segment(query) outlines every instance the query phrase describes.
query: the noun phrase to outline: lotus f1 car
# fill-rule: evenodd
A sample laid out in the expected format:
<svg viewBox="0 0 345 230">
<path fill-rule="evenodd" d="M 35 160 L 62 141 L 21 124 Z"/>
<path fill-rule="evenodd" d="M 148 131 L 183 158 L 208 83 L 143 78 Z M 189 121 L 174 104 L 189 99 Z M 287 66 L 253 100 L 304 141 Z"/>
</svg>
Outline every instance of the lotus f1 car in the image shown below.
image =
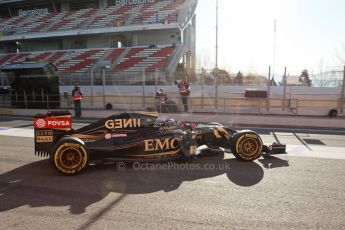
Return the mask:
<svg viewBox="0 0 345 230">
<path fill-rule="evenodd" d="M 37 114 L 34 119 L 35 137 L 35 155 L 49 156 L 52 163 L 57 170 L 64 174 L 72 175 L 80 172 L 87 167 L 90 161 L 105 160 L 118 161 L 116 160 L 134 161 L 171 160 L 196 155 L 198 146 L 205 145 L 211 149 L 223 148 L 230 149 L 233 155 L 240 160 L 249 161 L 255 160 L 263 153 L 270 154 L 285 153 L 285 145 L 275 144 L 266 147 L 257 133 L 248 130 L 238 131 L 229 128 L 217 123 L 197 126 L 188 122 L 177 123 L 172 119 L 157 121 L 157 113 L 124 113 L 107 117 L 77 130 L 72 129 L 72 120 L 70 112 L 50 112 L 46 114 Z"/>
</svg>

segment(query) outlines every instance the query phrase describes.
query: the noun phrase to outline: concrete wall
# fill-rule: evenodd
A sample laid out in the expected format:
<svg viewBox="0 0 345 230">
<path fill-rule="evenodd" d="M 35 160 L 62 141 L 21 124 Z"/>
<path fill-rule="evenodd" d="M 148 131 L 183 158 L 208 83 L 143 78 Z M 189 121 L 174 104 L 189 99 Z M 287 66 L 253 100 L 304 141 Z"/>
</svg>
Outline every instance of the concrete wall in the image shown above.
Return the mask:
<svg viewBox="0 0 345 230">
<path fill-rule="evenodd" d="M 100 36 L 96 36 L 88 37 L 87 40 L 87 48 L 99 48 L 110 47 L 110 36 L 108 35 L 98 35 Z"/>
<path fill-rule="evenodd" d="M 180 35 L 179 30 L 162 30 L 158 31 L 152 31 L 150 32 L 146 31 L 135 33 L 135 39 L 132 39 L 137 41 L 139 46 L 144 45 L 148 45 L 152 44 L 159 45 L 173 44 L 173 43 L 177 44 L 181 42 L 180 41 L 179 39 Z"/>
<path fill-rule="evenodd" d="M 21 46 L 22 50 L 22 52 L 29 52 L 40 51 L 55 50 L 59 50 L 60 48 L 60 46 L 59 41 L 50 40 L 46 40 L 44 41 L 23 41 Z"/>
</svg>

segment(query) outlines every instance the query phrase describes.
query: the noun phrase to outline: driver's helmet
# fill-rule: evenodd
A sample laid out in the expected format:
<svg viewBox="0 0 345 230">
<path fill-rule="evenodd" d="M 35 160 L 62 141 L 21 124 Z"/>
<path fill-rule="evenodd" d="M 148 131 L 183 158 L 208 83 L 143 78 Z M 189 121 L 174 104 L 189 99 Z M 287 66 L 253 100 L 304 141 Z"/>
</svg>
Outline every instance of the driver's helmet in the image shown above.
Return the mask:
<svg viewBox="0 0 345 230">
<path fill-rule="evenodd" d="M 162 88 L 160 88 L 159 91 L 156 92 L 157 97 L 158 96 L 161 96 L 165 94 L 165 90 Z"/>
<path fill-rule="evenodd" d="M 167 128 L 176 128 L 176 126 L 177 126 L 175 121 L 173 120 L 175 119 L 168 119 L 164 121 L 164 126 Z"/>
</svg>

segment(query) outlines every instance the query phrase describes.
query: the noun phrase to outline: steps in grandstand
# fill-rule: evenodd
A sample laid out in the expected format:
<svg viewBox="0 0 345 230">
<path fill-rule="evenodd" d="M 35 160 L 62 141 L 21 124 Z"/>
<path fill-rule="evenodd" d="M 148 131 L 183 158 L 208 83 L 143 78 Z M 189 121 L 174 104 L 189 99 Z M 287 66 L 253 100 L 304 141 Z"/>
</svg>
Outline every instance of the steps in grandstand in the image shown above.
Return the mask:
<svg viewBox="0 0 345 230">
<path fill-rule="evenodd" d="M 125 55 L 129 52 L 130 48 L 119 48 L 112 50 L 109 55 L 105 58 L 106 61 L 110 61 L 111 65 L 110 64 L 110 69 L 113 69 L 122 59 Z"/>
<path fill-rule="evenodd" d="M 58 62 L 63 59 L 67 52 L 65 51 L 56 51 L 58 52 L 54 52 L 50 57 L 46 59 L 47 62 L 56 64 Z"/>
<path fill-rule="evenodd" d="M 104 8 L 90 8 L 70 11 L 68 12 L 51 12 L 47 14 L 33 15 L 29 17 L 15 16 L 10 18 L 0 19 L 0 32 L 2 32 L 6 35 L 44 32 L 51 31 L 58 31 L 76 29 L 85 29 L 107 27 L 116 27 L 124 25 L 144 24 L 177 22 L 177 17 L 179 9 L 183 5 L 183 1 L 168 0 L 166 1 L 161 1 L 137 5 L 111 6 Z"/>
<path fill-rule="evenodd" d="M 124 25 L 128 25 L 132 24 L 133 19 L 137 16 L 135 15 L 138 15 L 140 11 L 143 6 L 144 5 L 139 5 L 136 7 L 132 9 L 134 10 L 131 10 L 129 15 L 127 17 L 127 21 L 126 19 Z"/>
<path fill-rule="evenodd" d="M 54 22 L 59 21 L 61 18 L 63 16 L 58 13 L 53 12 L 48 14 L 42 15 L 38 15 L 34 17 L 28 17 L 23 24 L 24 25 L 21 25 L 19 29 L 21 33 L 25 33 L 36 32 L 45 31 L 48 27 L 48 26 Z"/>
<path fill-rule="evenodd" d="M 4 54 L 1 56 L 0 57 L 0 67 L 8 62 L 10 62 L 15 58 L 16 54 L 12 53 L 8 53 L 10 54 Z"/>
<path fill-rule="evenodd" d="M 25 19 L 24 17 L 13 17 L 6 19 L 2 19 L 0 22 L 0 31 L 3 31 L 4 33 L 4 35 L 11 35 L 15 33 L 20 25 L 24 23 Z"/>
<path fill-rule="evenodd" d="M 176 1 L 161 1 L 156 3 L 146 4 L 142 7 L 141 11 L 133 18 L 132 23 L 133 24 L 142 24 L 161 23 L 165 23 L 166 21 L 166 17 L 171 14 L 177 13 L 176 9 L 171 8 L 172 4 Z"/>
<path fill-rule="evenodd" d="M 98 9 L 93 8 L 89 8 L 87 9 L 83 9 L 75 11 L 70 11 L 66 13 L 65 14 L 62 20 L 57 21 L 54 25 L 49 28 L 50 31 L 57 30 L 66 30 L 70 29 L 83 28 L 84 23 L 89 20 L 92 15 L 95 15 L 98 10 Z"/>
<path fill-rule="evenodd" d="M 57 68 L 59 69 L 60 73 L 64 74 L 69 73 L 83 73 L 90 69 L 92 66 L 96 64 L 100 58 L 104 56 L 104 54 L 108 51 L 105 49 L 94 49 L 90 50 L 75 50 L 74 52 L 70 52 L 63 60 L 60 60 L 60 63 L 56 63 Z"/>
</svg>

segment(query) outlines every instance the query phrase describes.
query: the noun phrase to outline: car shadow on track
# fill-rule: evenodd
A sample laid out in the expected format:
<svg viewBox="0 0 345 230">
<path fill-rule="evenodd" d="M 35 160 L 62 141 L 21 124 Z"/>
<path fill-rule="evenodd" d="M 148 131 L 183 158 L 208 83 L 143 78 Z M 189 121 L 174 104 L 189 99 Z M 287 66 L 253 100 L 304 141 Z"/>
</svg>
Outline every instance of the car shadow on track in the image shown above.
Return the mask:
<svg viewBox="0 0 345 230">
<path fill-rule="evenodd" d="M 110 193 L 122 193 L 121 200 L 125 194 L 145 194 L 160 191 L 170 192 L 178 189 L 181 184 L 186 181 L 194 181 L 202 179 L 214 177 L 225 174 L 230 181 L 239 186 L 252 186 L 260 182 L 264 176 L 264 169 L 265 165 L 288 166 L 287 161 L 275 157 L 263 158 L 258 161 L 250 162 L 244 162 L 233 159 L 223 159 L 222 155 L 194 158 L 191 162 L 179 162 L 171 164 L 169 169 L 163 168 L 163 164 L 169 165 L 165 163 L 151 165 L 139 164 L 146 168 L 140 168 L 138 164 L 126 165 L 126 168 L 121 170 L 116 169 L 116 164 L 100 165 L 92 166 L 87 170 L 79 175 L 75 176 L 63 176 L 57 173 L 50 164 L 48 160 L 42 160 L 25 165 L 0 175 L 0 212 L 27 205 L 31 207 L 58 206 L 69 206 L 70 213 L 75 214 L 79 214 L 85 212 L 86 207 L 103 199 Z"/>
</svg>

